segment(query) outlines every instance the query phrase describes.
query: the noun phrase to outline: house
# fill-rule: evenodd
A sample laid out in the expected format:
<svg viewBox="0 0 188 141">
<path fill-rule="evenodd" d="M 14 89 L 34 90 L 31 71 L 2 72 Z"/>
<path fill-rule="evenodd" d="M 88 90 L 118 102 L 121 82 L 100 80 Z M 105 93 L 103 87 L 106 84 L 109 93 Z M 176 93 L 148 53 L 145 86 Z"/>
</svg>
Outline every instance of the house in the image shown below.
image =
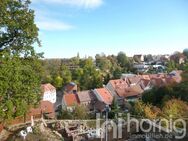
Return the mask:
<svg viewBox="0 0 188 141">
<path fill-rule="evenodd" d="M 159 77 L 155 77 L 151 78 L 151 81 L 150 82 L 153 87 L 162 87 L 166 85 L 166 83 L 165 79 L 163 79 Z"/>
<path fill-rule="evenodd" d="M 52 103 L 48 101 L 41 101 L 40 107 L 42 111 L 42 113 L 46 118 L 50 118 L 51 119 L 55 118 L 55 114 L 54 107 L 53 103 Z"/>
<path fill-rule="evenodd" d="M 137 85 L 138 83 L 141 79 L 139 75 L 138 75 L 131 77 L 127 77 L 128 86 L 129 85 Z"/>
<path fill-rule="evenodd" d="M 143 79 L 141 82 L 141 76 L 137 75 L 133 75 L 131 76 L 127 76 L 127 77 L 123 79 L 111 80 L 109 82 L 106 86 L 106 87 L 111 93 L 117 101 L 119 106 L 122 106 L 124 104 L 125 100 L 134 100 L 140 98 L 141 94 L 143 93 L 144 89 L 147 85 L 145 81 Z M 140 85 L 142 84 L 143 86 Z"/>
<path fill-rule="evenodd" d="M 125 78 L 123 79 L 121 79 L 111 80 L 107 83 L 106 88 L 109 90 L 113 97 L 116 97 L 117 95 L 115 90 L 116 88 L 116 87 L 120 86 L 118 87 L 124 86 L 128 86 L 127 79 Z"/>
<path fill-rule="evenodd" d="M 162 56 L 163 55 L 153 55 L 153 58 L 154 62 L 160 61 Z"/>
<path fill-rule="evenodd" d="M 107 105 L 111 105 L 113 100 L 113 97 L 110 93 L 106 88 L 97 88 L 99 89 L 94 89 L 93 91 L 97 98 L 97 100 L 98 100 L 105 103 Z"/>
<path fill-rule="evenodd" d="M 49 83 L 47 84 L 42 84 L 41 87 L 42 92 L 43 96 L 42 97 L 42 101 L 48 101 L 54 104 L 56 101 L 56 88 L 52 85 Z"/>
<path fill-rule="evenodd" d="M 95 110 L 94 109 L 94 104 L 95 104 L 97 100 L 95 95 L 91 90 L 87 90 L 85 91 L 81 91 L 77 93 L 78 98 L 81 105 L 83 105 L 89 109 L 91 111 Z"/>
<path fill-rule="evenodd" d="M 93 92 L 95 95 L 97 99 L 97 102 L 95 104 L 95 110 L 102 111 L 103 111 L 106 105 L 111 105 L 113 100 L 113 97 L 111 93 L 105 88 L 97 88 L 99 89 L 94 89 Z"/>
<path fill-rule="evenodd" d="M 170 55 L 166 54 L 167 55 L 162 55 L 160 59 L 160 61 L 164 63 L 170 61 Z"/>
<path fill-rule="evenodd" d="M 73 111 L 74 107 L 76 106 L 74 105 L 79 105 L 80 104 L 79 99 L 77 94 L 65 94 L 64 96 L 63 94 L 62 104 L 62 108 L 65 109 L 70 110 L 68 111 Z"/>
<path fill-rule="evenodd" d="M 121 87 L 120 88 L 124 87 L 128 87 L 127 79 L 125 78 L 123 79 L 110 80 L 106 86 L 106 90 L 107 88 L 108 90 L 112 95 L 117 102 L 119 106 L 123 105 L 124 103 L 124 98 L 120 97 L 117 93 L 116 91 L 117 87 Z"/>
<path fill-rule="evenodd" d="M 41 101 L 39 107 L 37 108 L 32 108 L 29 110 L 29 114 L 27 114 L 31 117 L 32 115 L 34 119 L 37 118 L 41 117 L 42 114 L 44 117 L 50 119 L 48 118 L 52 119 L 55 118 L 55 114 L 54 107 L 53 103 L 52 103 L 48 101 Z"/>
<path fill-rule="evenodd" d="M 144 62 L 144 56 L 140 54 L 141 55 L 134 55 L 133 58 L 134 61 L 140 63 L 140 62 Z"/>
<path fill-rule="evenodd" d="M 128 73 L 123 73 L 121 77 L 121 79 L 125 79 L 124 78 L 136 76 L 136 74 Z"/>
<path fill-rule="evenodd" d="M 64 92 L 68 94 L 72 94 L 72 93 L 76 94 L 77 92 L 77 87 L 76 83 L 72 82 L 68 83 L 64 88 Z"/>
<path fill-rule="evenodd" d="M 175 54 L 174 54 L 170 56 L 170 60 L 175 62 L 179 64 L 181 64 L 185 63 L 186 59 L 186 56 L 181 53 L 177 53 Z"/>
<path fill-rule="evenodd" d="M 181 78 L 182 71 L 180 70 L 175 70 L 177 71 L 173 71 L 168 74 L 167 77 L 170 78 L 177 83 L 180 83 L 182 80 L 182 76 Z"/>
<path fill-rule="evenodd" d="M 133 68 L 137 70 L 137 72 L 144 72 L 148 70 L 149 69 L 149 65 L 143 64 L 135 64 L 134 63 Z"/>
<path fill-rule="evenodd" d="M 40 101 L 39 105 L 35 108 L 30 108 L 26 114 L 25 116 L 21 116 L 15 117 L 15 118 L 11 120 L 9 124 L 12 125 L 22 124 L 24 123 L 31 122 L 31 123 L 35 120 L 41 119 L 42 117 L 45 118 L 50 119 L 54 119 L 55 117 L 55 112 L 53 107 L 53 103 L 52 103 L 48 101 Z"/>
<path fill-rule="evenodd" d="M 150 79 L 141 79 L 139 83 L 139 84 L 144 91 L 146 90 L 150 90 L 152 88 L 151 81 Z"/>
<path fill-rule="evenodd" d="M 140 98 L 142 93 L 143 93 L 143 90 L 141 86 L 139 85 L 132 85 L 128 87 L 117 87 L 116 90 L 117 95 L 123 99 L 126 99 L 128 101 L 134 101 Z"/>
</svg>

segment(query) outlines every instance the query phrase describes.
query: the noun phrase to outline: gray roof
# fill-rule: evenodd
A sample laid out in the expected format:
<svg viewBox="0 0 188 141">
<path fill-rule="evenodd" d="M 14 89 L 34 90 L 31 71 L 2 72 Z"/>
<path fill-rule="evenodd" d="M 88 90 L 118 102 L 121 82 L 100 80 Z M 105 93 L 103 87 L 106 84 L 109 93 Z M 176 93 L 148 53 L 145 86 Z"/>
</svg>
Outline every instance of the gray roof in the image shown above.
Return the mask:
<svg viewBox="0 0 188 141">
<path fill-rule="evenodd" d="M 78 92 L 78 97 L 80 102 L 87 102 L 95 100 L 96 98 L 92 91 L 88 90 L 84 91 L 82 91 Z"/>
</svg>

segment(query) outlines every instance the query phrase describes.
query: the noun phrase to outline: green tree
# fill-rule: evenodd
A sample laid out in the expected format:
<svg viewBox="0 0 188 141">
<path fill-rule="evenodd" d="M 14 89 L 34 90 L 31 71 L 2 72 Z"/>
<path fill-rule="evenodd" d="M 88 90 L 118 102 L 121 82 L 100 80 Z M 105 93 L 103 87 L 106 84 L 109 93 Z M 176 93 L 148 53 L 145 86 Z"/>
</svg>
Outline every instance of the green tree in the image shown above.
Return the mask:
<svg viewBox="0 0 188 141">
<path fill-rule="evenodd" d="M 95 59 L 96 57 L 96 65 L 99 69 L 100 67 L 100 71 L 101 70 L 104 72 L 109 72 L 110 68 L 111 70 L 112 65 L 110 61 L 111 60 L 107 60 L 109 59 L 105 56 L 96 55 Z"/>
<path fill-rule="evenodd" d="M 183 54 L 187 57 L 188 60 L 188 48 L 187 48 L 183 50 Z"/>
<path fill-rule="evenodd" d="M 100 71 L 101 70 L 97 70 L 93 63 L 93 60 L 89 58 L 90 59 L 87 59 L 82 62 L 83 70 L 83 75 L 81 76 L 80 85 L 81 90 L 85 90 L 92 89 L 100 87 L 102 87 L 103 81 L 102 75 Z"/>
<path fill-rule="evenodd" d="M 188 113 L 187 110 L 188 112 L 188 107 L 187 103 L 177 99 L 172 99 L 168 101 L 167 101 L 164 106 L 162 110 L 164 115 L 167 117 L 165 118 L 170 118 L 170 117 L 174 118 L 178 119 L 176 118 L 188 117 Z"/>
<path fill-rule="evenodd" d="M 29 8 L 30 0 L 0 0 L 0 61 L 0 104 L 1 102 L 0 109 L 0 120 L 5 121 L 9 120 L 17 116 L 23 116 L 27 113 L 29 108 L 37 105 L 40 99 L 40 95 L 41 73 L 42 69 L 41 68 L 41 64 L 38 59 L 41 54 L 37 54 L 34 49 L 32 45 L 37 42 L 40 47 L 40 43 L 38 37 L 38 29 L 34 21 L 34 11 Z"/>
<path fill-rule="evenodd" d="M 59 119 L 70 119 L 68 120 L 73 119 L 73 114 L 69 111 L 66 109 L 62 109 L 62 107 L 60 107 L 57 117 Z"/>
<path fill-rule="evenodd" d="M 61 68 L 61 76 L 63 80 L 63 85 L 65 85 L 72 81 L 72 76 L 71 72 L 66 65 L 62 65 Z"/>
<path fill-rule="evenodd" d="M 181 99 L 183 101 L 188 102 L 188 90 L 187 85 L 188 87 L 188 82 L 186 77 L 187 76 L 183 75 L 184 77 L 184 81 L 178 84 L 173 87 L 173 97 L 178 98 L 176 99 Z"/>
<path fill-rule="evenodd" d="M 113 78 L 115 79 L 119 79 L 121 77 L 122 73 L 122 68 L 119 66 L 117 66 L 113 71 Z"/>
<path fill-rule="evenodd" d="M 38 29 L 35 23 L 34 22 L 34 11 L 30 9 L 29 8 L 30 1 L 28 0 L 0 0 L 0 30 L 0 50 L 6 50 L 14 54 L 20 54 L 20 53 L 25 56 L 31 55 L 32 56 L 36 54 L 32 45 L 37 42 L 40 46 L 40 43 L 38 37 Z"/>
<path fill-rule="evenodd" d="M 84 106 L 82 105 L 75 105 L 75 108 L 72 114 L 74 115 L 72 116 L 76 119 L 81 119 L 81 120 L 85 119 L 89 119 L 88 109 Z"/>
<path fill-rule="evenodd" d="M 145 105 L 142 101 L 136 101 L 138 102 L 134 103 L 133 112 L 133 114 L 138 116 L 139 117 L 144 117 L 145 115 L 144 111 Z"/>
<path fill-rule="evenodd" d="M 109 118 L 113 119 L 116 118 L 117 118 L 117 114 L 118 114 L 120 110 L 116 99 L 113 99 L 110 112 L 109 113 Z"/>
<path fill-rule="evenodd" d="M 42 60 L 42 64 L 44 69 L 44 77 L 47 76 L 49 76 L 50 74 L 50 76 L 55 78 L 56 76 L 60 75 L 61 65 L 61 59 L 44 59 L 46 60 Z"/>
<path fill-rule="evenodd" d="M 173 86 L 167 86 L 158 88 L 155 87 L 152 89 L 143 93 L 142 98 L 142 99 L 144 103 L 148 103 L 153 105 L 155 106 L 162 107 L 165 102 L 174 96 L 174 91 L 172 87 Z"/>
<path fill-rule="evenodd" d="M 169 61 L 167 65 L 167 71 L 170 72 L 176 69 L 176 63 L 173 61 Z"/>
<path fill-rule="evenodd" d="M 72 72 L 72 78 L 78 85 L 80 82 L 81 78 L 83 74 L 83 69 L 82 68 L 78 68 Z"/>
<path fill-rule="evenodd" d="M 117 60 L 120 65 L 125 71 L 129 70 L 130 66 L 130 63 L 128 58 L 125 53 L 121 52 L 119 52 L 117 56 Z"/>
<path fill-rule="evenodd" d="M 3 115 L 0 115 L 1 120 L 5 119 L 8 120 L 17 116 L 22 116 L 26 114 L 30 106 L 34 106 L 38 104 L 38 102 L 40 99 L 40 80 L 41 78 L 40 73 L 36 68 L 38 67 L 35 63 L 36 60 L 30 59 L 32 60 L 27 61 L 18 57 L 15 56 L 10 58 L 10 56 L 6 57 L 1 58 L 2 63 L 0 66 L 0 97 L 1 97 L 0 101 L 1 103 L 0 107 L 1 112 L 6 111 Z M 14 104 L 13 109 L 9 108 L 12 107 L 9 105 Z"/>
<path fill-rule="evenodd" d="M 48 83 L 53 83 L 53 79 L 51 75 L 46 75 L 44 76 L 43 74 L 42 78 L 42 82 L 43 84 Z"/>
<path fill-rule="evenodd" d="M 158 108 L 150 104 L 146 104 L 141 101 L 137 101 L 134 106 L 134 109 L 133 114 L 134 114 L 138 116 L 138 118 L 142 118 L 145 117 L 143 118 L 155 119 L 161 114 L 161 110 Z"/>
<path fill-rule="evenodd" d="M 53 85 L 57 88 L 60 89 L 61 88 L 63 83 L 63 79 L 59 76 L 56 76 L 54 80 L 54 81 Z"/>
</svg>

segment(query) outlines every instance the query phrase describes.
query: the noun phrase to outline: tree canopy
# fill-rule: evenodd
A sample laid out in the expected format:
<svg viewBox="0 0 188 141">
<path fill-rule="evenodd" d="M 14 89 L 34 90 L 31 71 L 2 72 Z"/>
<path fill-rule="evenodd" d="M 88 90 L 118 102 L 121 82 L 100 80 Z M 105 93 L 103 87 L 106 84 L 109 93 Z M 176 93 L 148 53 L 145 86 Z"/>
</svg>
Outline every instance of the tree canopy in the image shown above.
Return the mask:
<svg viewBox="0 0 188 141">
<path fill-rule="evenodd" d="M 11 119 L 18 116 L 24 116 L 27 112 L 30 107 L 32 107 L 38 103 L 40 99 L 40 95 L 41 65 L 38 59 L 40 56 L 36 53 L 32 44 L 36 43 L 40 44 L 38 37 L 38 29 L 34 21 L 34 11 L 29 8 L 30 0 L 0 0 L 0 61 L 0 104 L 1 102 L 0 109 L 0 120 L 2 121 Z"/>
<path fill-rule="evenodd" d="M 0 46 L 0 50 L 6 50 L 14 54 L 21 54 L 26 56 L 31 55 L 35 55 L 35 53 L 34 49 L 32 45 L 37 42 L 39 45 L 40 43 L 38 37 L 38 29 L 35 23 L 34 22 L 34 11 L 29 8 L 30 1 L 28 0 L 0 0 Z"/>
</svg>

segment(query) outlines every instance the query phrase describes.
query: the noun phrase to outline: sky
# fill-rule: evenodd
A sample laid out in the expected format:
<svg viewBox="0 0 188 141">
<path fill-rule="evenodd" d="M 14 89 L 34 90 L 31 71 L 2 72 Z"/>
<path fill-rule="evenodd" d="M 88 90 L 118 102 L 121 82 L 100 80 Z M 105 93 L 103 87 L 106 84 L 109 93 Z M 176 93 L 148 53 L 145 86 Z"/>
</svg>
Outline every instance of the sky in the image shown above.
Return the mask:
<svg viewBox="0 0 188 141">
<path fill-rule="evenodd" d="M 39 31 L 39 38 L 42 44 L 42 47 L 35 47 L 38 52 L 44 52 L 44 58 L 68 58 L 76 56 L 78 52 L 81 57 L 90 56 L 94 57 L 97 54 L 105 53 L 107 55 L 114 54 L 115 56 L 118 52 L 123 51 L 129 56 L 136 54 L 170 54 L 176 51 L 183 51 L 184 48 L 188 48 L 188 0 L 32 0 L 31 8 L 35 10 L 35 21 L 40 30 Z"/>
</svg>

